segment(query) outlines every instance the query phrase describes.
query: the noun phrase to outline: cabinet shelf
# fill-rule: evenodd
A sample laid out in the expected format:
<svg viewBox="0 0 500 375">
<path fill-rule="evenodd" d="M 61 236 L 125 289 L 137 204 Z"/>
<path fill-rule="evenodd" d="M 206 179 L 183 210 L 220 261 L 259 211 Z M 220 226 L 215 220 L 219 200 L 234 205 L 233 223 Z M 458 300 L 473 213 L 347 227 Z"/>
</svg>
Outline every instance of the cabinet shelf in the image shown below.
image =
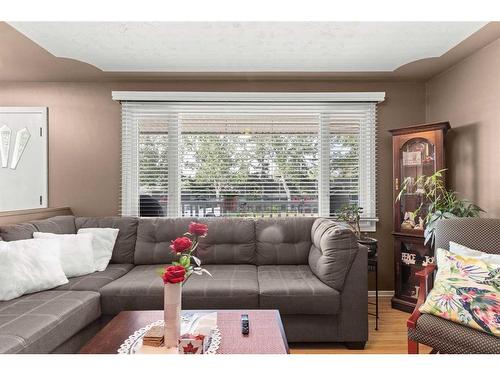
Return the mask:
<svg viewBox="0 0 500 375">
<path fill-rule="evenodd" d="M 394 231 L 390 233 L 395 236 L 405 237 L 424 238 L 423 231 L 410 231 L 406 232 L 402 231 L 395 232 L 397 231 Z"/>
<path fill-rule="evenodd" d="M 434 165 L 434 160 L 430 160 L 432 161 L 425 161 L 421 163 L 417 164 L 402 164 L 402 167 L 409 167 L 407 168 L 414 167 L 431 166 L 433 163 Z"/>
<path fill-rule="evenodd" d="M 401 231 L 400 233 L 406 234 L 406 233 L 418 235 L 422 237 L 424 236 L 424 230 L 416 229 L 401 229 Z"/>
</svg>

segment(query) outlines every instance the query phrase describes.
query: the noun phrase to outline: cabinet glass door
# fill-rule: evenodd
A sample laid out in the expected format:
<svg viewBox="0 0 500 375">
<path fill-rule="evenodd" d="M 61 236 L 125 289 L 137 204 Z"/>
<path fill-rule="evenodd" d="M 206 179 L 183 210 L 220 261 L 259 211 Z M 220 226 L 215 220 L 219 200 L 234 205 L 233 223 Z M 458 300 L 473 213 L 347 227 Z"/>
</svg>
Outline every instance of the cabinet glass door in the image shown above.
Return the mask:
<svg viewBox="0 0 500 375">
<path fill-rule="evenodd" d="M 424 199 L 424 195 L 423 184 L 417 180 L 423 175 L 430 176 L 436 171 L 435 148 L 433 144 L 424 138 L 413 138 L 404 143 L 400 150 L 400 180 L 401 184 L 408 182 L 408 187 L 406 192 L 402 195 L 399 207 L 399 228 L 401 232 L 409 232 L 417 234 L 422 234 L 424 229 L 423 224 L 423 219 L 427 213 L 427 204 Z"/>
</svg>

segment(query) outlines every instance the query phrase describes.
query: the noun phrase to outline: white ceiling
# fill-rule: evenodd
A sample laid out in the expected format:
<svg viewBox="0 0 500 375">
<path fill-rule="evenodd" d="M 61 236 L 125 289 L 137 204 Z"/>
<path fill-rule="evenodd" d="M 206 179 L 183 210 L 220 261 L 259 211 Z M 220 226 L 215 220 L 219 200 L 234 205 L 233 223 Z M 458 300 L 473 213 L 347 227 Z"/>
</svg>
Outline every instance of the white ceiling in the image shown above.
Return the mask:
<svg viewBox="0 0 500 375">
<path fill-rule="evenodd" d="M 105 71 L 154 72 L 363 72 L 392 71 L 403 65 L 420 59 L 440 56 L 485 25 L 485 22 L 399 22 L 395 23 L 373 22 L 167 22 L 10 22 L 12 26 L 57 57 L 66 57 L 89 63 Z"/>
</svg>

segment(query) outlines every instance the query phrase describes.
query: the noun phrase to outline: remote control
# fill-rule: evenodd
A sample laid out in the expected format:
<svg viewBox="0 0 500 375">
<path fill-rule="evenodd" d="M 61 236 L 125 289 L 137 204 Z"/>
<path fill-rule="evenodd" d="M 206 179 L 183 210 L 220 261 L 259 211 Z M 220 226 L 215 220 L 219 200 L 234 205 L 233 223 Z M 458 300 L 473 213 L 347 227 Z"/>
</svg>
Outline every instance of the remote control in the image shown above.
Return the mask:
<svg viewBox="0 0 500 375">
<path fill-rule="evenodd" d="M 242 334 L 244 335 L 248 335 L 249 333 L 249 321 L 248 316 L 247 314 L 243 314 L 242 313 L 241 318 Z"/>
</svg>

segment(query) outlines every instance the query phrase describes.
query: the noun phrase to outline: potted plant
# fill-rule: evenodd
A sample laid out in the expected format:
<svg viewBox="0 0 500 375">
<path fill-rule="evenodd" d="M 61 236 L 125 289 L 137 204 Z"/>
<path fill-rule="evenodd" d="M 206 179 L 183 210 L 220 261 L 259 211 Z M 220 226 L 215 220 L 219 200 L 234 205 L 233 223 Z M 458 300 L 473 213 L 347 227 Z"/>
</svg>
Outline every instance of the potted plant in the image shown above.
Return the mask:
<svg viewBox="0 0 500 375">
<path fill-rule="evenodd" d="M 430 243 L 434 246 L 434 235 L 437 222 L 442 219 L 472 217 L 477 217 L 483 210 L 478 206 L 465 199 L 459 199 L 457 192 L 447 189 L 444 182 L 443 175 L 446 169 L 437 171 L 431 176 L 422 175 L 415 180 L 406 178 L 397 197 L 397 201 L 401 199 L 404 194 L 409 189 L 410 185 L 416 185 L 420 187 L 419 192 L 424 197 L 423 201 L 414 213 L 415 218 L 427 204 L 427 212 L 424 218 L 424 235 L 425 239 L 424 244 Z"/>
<path fill-rule="evenodd" d="M 364 209 L 356 204 L 349 204 L 344 206 L 340 209 L 335 212 L 336 218 L 340 221 L 347 223 L 353 230 L 357 238 L 359 243 L 368 247 L 369 251 L 369 256 L 375 255 L 377 250 L 377 240 L 362 234 L 361 232 L 360 225 L 361 215 Z"/>
</svg>

